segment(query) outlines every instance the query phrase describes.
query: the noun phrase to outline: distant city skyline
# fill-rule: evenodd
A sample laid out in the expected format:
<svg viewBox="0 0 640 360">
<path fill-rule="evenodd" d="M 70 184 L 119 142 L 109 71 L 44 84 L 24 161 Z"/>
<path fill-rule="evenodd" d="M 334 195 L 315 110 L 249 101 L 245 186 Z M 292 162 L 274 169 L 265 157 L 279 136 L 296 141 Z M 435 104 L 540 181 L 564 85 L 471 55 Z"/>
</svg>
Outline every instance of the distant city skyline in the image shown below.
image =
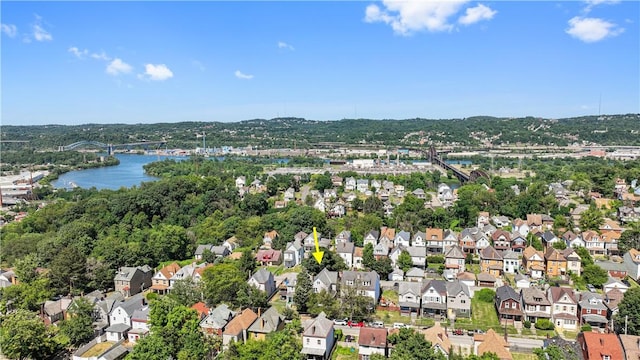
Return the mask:
<svg viewBox="0 0 640 360">
<path fill-rule="evenodd" d="M 513 1 L 384 1 L 344 2 L 264 1 L 250 2 L 1 2 L 1 113 L 3 125 L 17 125 L 207 121 L 233 122 L 258 118 L 297 117 L 313 120 L 337 120 L 345 118 L 394 119 L 420 118 L 443 119 L 477 116 L 515 117 L 532 116 L 558 118 L 603 114 L 640 113 L 640 2 L 609 0 L 519 2 Z"/>
</svg>

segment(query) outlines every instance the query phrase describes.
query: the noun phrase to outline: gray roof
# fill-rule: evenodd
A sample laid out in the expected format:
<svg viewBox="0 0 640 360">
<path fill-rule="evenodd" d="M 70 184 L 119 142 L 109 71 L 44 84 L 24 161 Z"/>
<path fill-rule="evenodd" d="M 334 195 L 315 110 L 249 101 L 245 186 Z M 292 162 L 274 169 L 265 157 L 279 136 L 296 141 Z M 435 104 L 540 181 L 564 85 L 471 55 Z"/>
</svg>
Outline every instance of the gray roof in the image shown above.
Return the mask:
<svg viewBox="0 0 640 360">
<path fill-rule="evenodd" d="M 627 267 L 625 263 L 618 263 L 610 261 L 595 261 L 595 265 L 596 265 L 605 270 L 618 271 L 627 271 Z"/>
<path fill-rule="evenodd" d="M 264 333 L 270 333 L 276 331 L 280 325 L 284 320 L 283 316 L 279 314 L 275 307 L 270 307 L 247 329 L 251 332 Z"/>
<path fill-rule="evenodd" d="M 594 314 L 586 314 L 582 316 L 583 320 L 587 322 L 595 322 L 605 324 L 608 322 L 607 318 L 603 316 Z"/>
<path fill-rule="evenodd" d="M 200 244 L 202 245 L 198 245 L 196 249 L 194 254 L 197 256 L 198 255 L 203 255 L 204 251 L 207 250 L 211 251 L 211 250 L 213 246 L 212 244 Z"/>
<path fill-rule="evenodd" d="M 284 252 L 292 252 L 299 251 L 302 247 L 302 245 L 299 239 L 297 239 L 292 242 L 287 243 L 285 249 L 286 251 Z M 293 246 L 293 249 L 289 249 L 292 248 Z"/>
<path fill-rule="evenodd" d="M 374 254 L 379 255 L 385 256 L 388 255 L 389 251 L 389 247 L 381 243 L 380 243 L 374 246 Z M 376 251 L 377 250 L 379 251 Z"/>
<path fill-rule="evenodd" d="M 520 301 L 520 297 L 519 295 L 514 289 L 507 285 L 504 285 L 496 289 L 496 298 L 501 302 L 508 299 L 513 299 L 519 302 Z"/>
<path fill-rule="evenodd" d="M 273 274 L 265 268 L 261 268 L 252 275 L 252 278 L 256 280 L 257 283 L 262 284 L 266 283 L 267 282 L 271 279 L 273 279 Z"/>
<path fill-rule="evenodd" d="M 404 249 L 413 257 L 415 257 L 424 258 L 426 255 L 426 249 L 425 247 L 421 247 L 411 246 Z"/>
<path fill-rule="evenodd" d="M 408 242 L 410 239 L 410 233 L 406 231 L 401 231 L 396 234 L 396 238 L 398 238 L 398 237 Z"/>
<path fill-rule="evenodd" d="M 580 308 L 586 308 L 602 310 L 606 310 L 607 308 L 604 303 L 603 296 L 599 294 L 595 293 L 587 292 L 581 293 L 581 299 L 579 302 Z"/>
<path fill-rule="evenodd" d="M 140 309 L 136 309 L 133 313 L 132 317 L 130 318 L 137 320 L 145 320 L 145 321 L 149 319 L 149 313 L 150 309 L 149 306 L 146 306 Z"/>
<path fill-rule="evenodd" d="M 447 293 L 446 285 L 446 281 L 442 280 L 430 280 L 432 281 L 425 282 L 422 291 L 423 294 L 427 289 L 433 287 L 435 291 L 439 293 L 441 295 L 446 295 Z"/>
<path fill-rule="evenodd" d="M 114 309 L 120 307 L 128 314 L 126 315 L 132 316 L 135 311 L 140 309 L 148 305 L 143 304 L 144 297 L 144 293 L 139 293 L 118 304 L 115 304 Z"/>
<path fill-rule="evenodd" d="M 492 275 L 486 272 L 482 272 L 478 274 L 477 275 L 477 280 L 480 282 L 496 282 L 496 278 Z"/>
<path fill-rule="evenodd" d="M 462 259 L 466 258 L 462 251 L 458 245 L 453 245 L 447 252 L 445 256 L 445 258 Z"/>
<path fill-rule="evenodd" d="M 105 331 L 110 332 L 114 332 L 121 333 L 126 331 L 130 329 L 131 328 L 130 326 L 126 324 L 118 323 L 119 324 L 115 324 L 108 327 Z"/>
<path fill-rule="evenodd" d="M 421 296 L 421 283 L 419 282 L 411 282 L 403 281 L 398 283 L 399 285 L 398 295 L 403 295 L 408 293 L 412 293 L 419 297 Z"/>
<path fill-rule="evenodd" d="M 326 338 L 329 333 L 333 330 L 333 322 L 321 314 L 312 321 L 305 329 L 302 336 L 322 338 Z M 324 354 L 324 352 L 321 353 Z"/>
<path fill-rule="evenodd" d="M 448 297 L 449 296 L 456 296 L 462 292 L 463 293 L 470 297 L 470 293 L 467 285 L 457 280 L 456 281 L 452 281 L 446 282 L 446 288 Z"/>
<path fill-rule="evenodd" d="M 98 306 L 105 312 L 103 313 L 109 314 L 113 309 L 116 306 L 121 302 L 124 301 L 124 297 L 122 293 L 120 292 L 115 292 L 108 296 L 104 299 L 97 302 L 97 306 Z"/>
<path fill-rule="evenodd" d="M 379 231 L 375 230 L 371 230 L 373 231 L 369 231 L 366 235 L 365 233 L 365 238 L 370 235 L 372 235 L 376 240 L 379 239 L 379 233 L 380 235 Z"/>
<path fill-rule="evenodd" d="M 424 277 L 424 270 L 416 267 L 414 267 L 410 269 L 404 274 L 408 277 Z"/>
<path fill-rule="evenodd" d="M 324 284 L 328 286 L 332 284 L 337 284 L 338 280 L 338 272 L 332 271 L 330 271 L 326 268 L 325 268 L 315 276 L 314 281 L 319 280 Z"/>
<path fill-rule="evenodd" d="M 115 281 L 131 281 L 137 271 L 146 272 L 140 267 L 121 267 L 117 273 L 116 274 L 114 278 Z"/>
<path fill-rule="evenodd" d="M 117 345 L 101 356 L 100 359 L 108 360 L 112 360 L 123 359 L 125 354 L 127 354 L 130 350 L 126 347 L 122 345 Z"/>
<path fill-rule="evenodd" d="M 480 258 L 483 259 L 503 260 L 503 258 L 497 250 L 491 246 L 489 246 L 481 250 L 480 254 Z"/>
<path fill-rule="evenodd" d="M 504 259 L 508 259 L 515 260 L 519 259 L 519 255 L 513 251 L 511 250 L 507 250 L 502 253 L 503 260 Z"/>
<path fill-rule="evenodd" d="M 525 288 L 521 290 L 521 295 L 524 303 L 534 305 L 544 305 L 549 306 L 552 304 L 548 299 L 545 292 L 543 290 L 536 288 Z"/>
<path fill-rule="evenodd" d="M 342 242 L 336 245 L 336 251 L 337 253 L 352 254 L 354 253 L 355 244 L 351 242 Z"/>
<path fill-rule="evenodd" d="M 342 282 L 344 283 L 347 281 L 352 281 L 356 282 L 358 280 L 363 282 L 366 281 L 370 282 L 370 286 L 360 286 L 364 290 L 373 290 L 376 288 L 376 284 L 379 283 L 379 276 L 376 271 L 371 271 L 367 272 L 361 271 L 344 271 L 342 275 Z"/>
<path fill-rule="evenodd" d="M 229 252 L 228 248 L 224 246 L 213 246 L 211 249 L 211 250 L 215 255 L 222 256 Z"/>
<path fill-rule="evenodd" d="M 236 314 L 236 312 L 230 310 L 226 304 L 221 304 L 211 311 L 200 323 L 200 327 L 208 328 L 223 329 L 227 324 Z"/>
<path fill-rule="evenodd" d="M 415 233 L 413 237 L 414 240 L 418 237 L 420 236 L 424 241 L 426 237 L 426 233 L 421 231 L 419 231 Z"/>
<path fill-rule="evenodd" d="M 351 231 L 346 230 L 342 230 L 336 237 L 336 238 L 340 238 L 345 239 L 349 241 L 351 240 Z"/>
</svg>

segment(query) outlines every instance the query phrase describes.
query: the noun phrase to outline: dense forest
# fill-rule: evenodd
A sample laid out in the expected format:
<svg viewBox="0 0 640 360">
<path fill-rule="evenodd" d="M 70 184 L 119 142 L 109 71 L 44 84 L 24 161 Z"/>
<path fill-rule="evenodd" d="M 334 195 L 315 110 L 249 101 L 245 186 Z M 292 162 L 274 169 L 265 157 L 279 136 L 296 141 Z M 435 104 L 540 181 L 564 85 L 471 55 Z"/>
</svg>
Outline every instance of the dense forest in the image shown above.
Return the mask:
<svg viewBox="0 0 640 360">
<path fill-rule="evenodd" d="M 58 146 L 70 144 L 80 140 L 118 144 L 148 141 L 166 141 L 169 148 L 194 148 L 203 145 L 202 133 L 206 134 L 206 147 L 233 146 L 251 146 L 263 148 L 313 148 L 323 144 L 345 145 L 354 144 L 384 147 L 395 146 L 418 146 L 422 144 L 431 144 L 453 146 L 483 146 L 487 141 L 495 145 L 522 144 L 562 146 L 575 143 L 583 143 L 607 145 L 640 145 L 638 126 L 640 114 L 588 116 L 563 119 L 478 117 L 444 120 L 422 119 L 388 120 L 346 119 L 335 121 L 318 121 L 295 118 L 258 119 L 232 123 L 214 122 L 192 122 L 145 124 L 91 124 L 72 126 L 55 125 L 35 126 L 3 126 L 1 130 L 2 140 L 27 141 L 23 143 L 3 143 L 3 150 L 24 148 L 56 150 Z"/>
</svg>

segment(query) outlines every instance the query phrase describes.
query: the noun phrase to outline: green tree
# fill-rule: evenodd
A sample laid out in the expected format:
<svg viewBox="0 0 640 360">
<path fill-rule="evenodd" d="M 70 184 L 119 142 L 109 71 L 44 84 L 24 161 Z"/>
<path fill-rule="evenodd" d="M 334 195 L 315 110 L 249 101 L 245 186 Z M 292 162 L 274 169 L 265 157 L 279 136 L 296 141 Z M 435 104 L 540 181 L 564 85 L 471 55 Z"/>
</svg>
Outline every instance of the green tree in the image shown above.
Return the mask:
<svg viewBox="0 0 640 360">
<path fill-rule="evenodd" d="M 387 279 L 389 274 L 393 271 L 392 263 L 390 258 L 386 257 L 382 257 L 378 260 L 375 260 L 371 266 L 370 269 L 374 271 L 380 275 L 381 279 Z"/>
<path fill-rule="evenodd" d="M 566 243 L 563 241 L 556 241 L 558 242 L 554 242 L 552 246 L 554 249 L 563 250 L 567 248 Z"/>
<path fill-rule="evenodd" d="M 246 307 L 254 309 L 262 308 L 263 309 L 267 308 L 268 306 L 267 294 L 264 292 L 246 283 L 238 289 L 237 298 L 237 303 L 242 307 Z"/>
<path fill-rule="evenodd" d="M 192 277 L 186 277 L 188 278 L 177 280 L 175 281 L 169 296 L 173 298 L 180 304 L 186 306 L 191 306 L 196 303 L 202 300 L 203 292 L 201 286 L 194 281 Z"/>
<path fill-rule="evenodd" d="M 621 234 L 618 245 L 620 252 L 624 253 L 633 248 L 637 250 L 640 249 L 640 222 L 637 222 L 630 224 L 631 229 L 628 229 Z"/>
<path fill-rule="evenodd" d="M 312 175 L 312 181 L 314 181 L 314 189 L 316 190 L 323 191 L 323 190 L 332 188 L 333 186 L 330 173 L 326 172 L 323 174 Z"/>
<path fill-rule="evenodd" d="M 370 242 L 366 244 L 363 250 L 363 258 L 362 263 L 365 268 L 370 269 L 371 269 L 375 261 L 375 258 L 373 252 L 373 246 Z"/>
<path fill-rule="evenodd" d="M 405 272 L 412 268 L 413 266 L 413 262 L 411 256 L 408 251 L 404 250 L 402 250 L 398 258 L 397 263 L 398 267 L 404 271 Z"/>
<path fill-rule="evenodd" d="M 577 247 L 574 249 L 581 259 L 581 264 L 582 268 L 585 268 L 586 266 L 594 264 L 593 258 L 591 256 L 589 252 L 589 250 L 584 247 Z"/>
<path fill-rule="evenodd" d="M 62 321 L 59 326 L 60 330 L 60 333 L 68 337 L 71 345 L 77 347 L 88 342 L 95 336 L 93 326 L 93 320 L 88 314 L 75 314 L 67 319 Z"/>
<path fill-rule="evenodd" d="M 206 269 L 203 274 L 204 296 L 209 306 L 214 306 L 222 302 L 227 302 L 233 304 L 238 304 L 236 295 L 236 291 L 241 288 L 242 285 L 246 283 L 246 275 L 233 264 L 229 263 L 222 263 Z"/>
<path fill-rule="evenodd" d="M 308 309 L 308 303 L 310 298 L 313 293 L 312 282 L 311 277 L 307 270 L 303 267 L 300 273 L 298 274 L 297 279 L 293 301 L 296 306 L 297 311 L 300 313 L 306 313 Z"/>
<path fill-rule="evenodd" d="M 239 269 L 243 274 L 247 274 L 249 275 L 253 273 L 256 268 L 256 259 L 253 254 L 251 250 L 244 250 L 239 260 L 238 265 Z"/>
<path fill-rule="evenodd" d="M 320 250 L 324 252 L 323 258 L 321 263 L 319 264 L 314 257 L 305 258 L 302 262 L 302 267 L 306 268 L 311 275 L 315 275 L 321 271 L 322 269 L 326 268 L 330 271 L 338 271 L 345 270 L 346 266 L 342 257 L 339 256 L 334 252 L 321 247 Z"/>
<path fill-rule="evenodd" d="M 371 196 L 366 199 L 365 200 L 363 206 L 363 212 L 366 214 L 375 214 L 381 217 L 384 215 L 383 203 L 378 197 L 374 196 Z"/>
<path fill-rule="evenodd" d="M 53 354 L 57 347 L 53 337 L 53 334 L 35 314 L 26 310 L 17 310 L 17 311 L 4 316 L 0 330 L 0 347 L 4 355 L 11 359 L 46 359 Z"/>
<path fill-rule="evenodd" d="M 15 260 L 15 273 L 21 283 L 30 283 L 38 278 L 37 268 L 39 265 L 38 259 L 36 254 L 28 254 L 21 259 Z"/>
<path fill-rule="evenodd" d="M 581 214 L 581 217 L 579 222 L 581 230 L 599 230 L 600 226 L 604 223 L 604 219 L 601 211 L 596 208 L 595 204 L 592 204 L 589 208 Z"/>
<path fill-rule="evenodd" d="M 434 350 L 431 346 L 431 343 L 426 340 L 423 334 L 416 332 L 412 329 L 402 328 L 399 333 L 393 334 L 388 337 L 389 342 L 394 346 L 394 350 L 389 358 L 392 360 L 444 360 L 445 358 L 443 354 Z"/>
<path fill-rule="evenodd" d="M 600 287 L 607 282 L 608 278 L 608 272 L 597 265 L 593 264 L 586 266 L 583 270 L 582 274 L 582 278 L 589 284 L 591 284 L 597 287 Z"/>
<path fill-rule="evenodd" d="M 320 293 L 312 293 L 307 302 L 307 308 L 310 315 L 315 317 L 323 311 L 329 319 L 334 319 L 341 317 L 343 309 L 341 305 L 336 297 L 336 294 L 330 293 L 323 289 Z"/>
<path fill-rule="evenodd" d="M 625 324 L 627 333 L 628 335 L 640 336 L 640 287 L 632 287 L 625 293 L 623 298 L 618 307 L 619 310 L 614 322 L 616 331 L 619 334 L 625 334 Z"/>
<path fill-rule="evenodd" d="M 29 283 L 23 283 L 2 289 L 2 296 L 0 296 L 0 303 L 2 303 L 2 307 L 6 309 L 7 302 L 11 301 L 14 308 L 35 311 L 39 311 L 41 306 L 44 302 L 52 297 L 53 293 L 51 288 L 49 279 L 45 277 L 41 277 Z"/>
<path fill-rule="evenodd" d="M 51 279 L 51 286 L 57 294 L 78 293 L 84 289 L 87 282 L 86 273 L 86 256 L 74 246 L 68 246 L 61 251 L 53 260 L 50 266 L 50 270 L 49 275 Z"/>
</svg>

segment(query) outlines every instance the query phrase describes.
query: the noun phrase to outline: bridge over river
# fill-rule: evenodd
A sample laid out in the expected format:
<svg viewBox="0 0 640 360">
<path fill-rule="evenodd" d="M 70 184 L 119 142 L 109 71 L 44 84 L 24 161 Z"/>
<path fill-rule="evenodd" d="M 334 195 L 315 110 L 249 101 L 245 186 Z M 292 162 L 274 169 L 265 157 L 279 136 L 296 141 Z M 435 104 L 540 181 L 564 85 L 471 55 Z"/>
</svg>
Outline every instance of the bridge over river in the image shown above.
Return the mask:
<svg viewBox="0 0 640 360">
<path fill-rule="evenodd" d="M 131 143 L 119 144 L 106 144 L 101 142 L 95 141 L 83 141 L 76 142 L 68 145 L 58 147 L 58 151 L 66 151 L 73 150 L 77 148 L 86 147 L 93 147 L 102 148 L 106 150 L 109 155 L 113 154 L 115 149 L 127 149 L 142 148 L 146 150 L 151 149 L 149 148 L 157 149 L 161 147 L 166 144 L 166 141 L 147 141 Z"/>
</svg>

